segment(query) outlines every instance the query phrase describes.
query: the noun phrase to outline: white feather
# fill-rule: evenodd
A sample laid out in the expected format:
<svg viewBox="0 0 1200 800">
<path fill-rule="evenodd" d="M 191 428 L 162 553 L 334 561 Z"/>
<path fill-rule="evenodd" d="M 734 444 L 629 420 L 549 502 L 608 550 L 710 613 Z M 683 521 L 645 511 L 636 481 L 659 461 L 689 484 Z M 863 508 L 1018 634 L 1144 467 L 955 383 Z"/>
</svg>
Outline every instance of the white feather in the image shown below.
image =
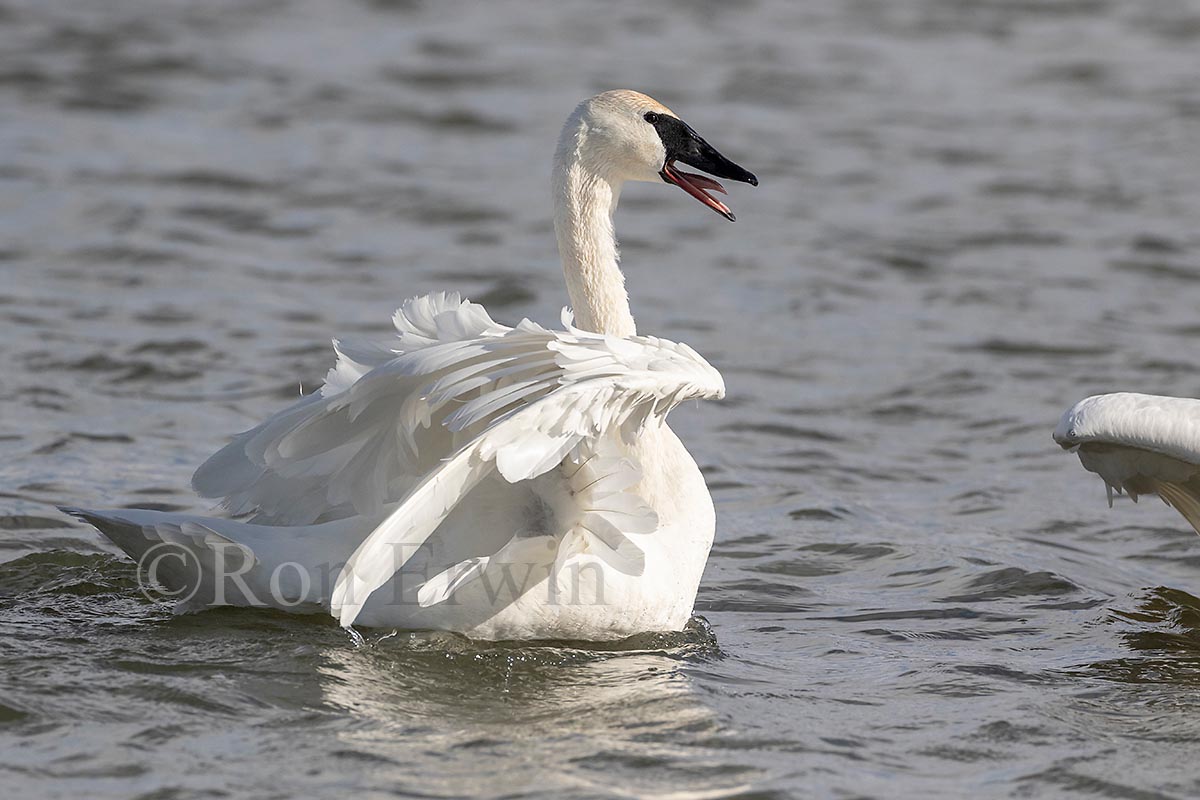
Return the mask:
<svg viewBox="0 0 1200 800">
<path fill-rule="evenodd" d="M 423 583 L 417 593 L 418 603 L 423 607 L 429 607 L 447 601 L 457 589 L 482 575 L 491 560 L 489 556 L 471 558 L 455 564 Z"/>
<path fill-rule="evenodd" d="M 450 308 L 451 294 L 409 300 L 395 318 L 402 335 L 396 354 L 330 395 L 312 395 L 237 438 L 198 469 L 192 483 L 202 496 L 221 497 L 226 508 L 274 524 L 308 524 L 350 506 L 355 513 L 371 515 L 406 491 L 452 452 L 454 440 L 447 432 L 477 435 L 504 415 L 539 405 L 536 427 L 564 453 L 571 435 L 593 436 L 620 423 L 637 430 L 651 416 L 660 417 L 685 398 L 723 396 L 724 387 L 718 373 L 691 350 L 654 337 L 620 338 L 573 329 L 557 333 L 529 323 L 509 329 L 492 321 L 480 307 L 465 301 Z M 520 439 L 500 457 L 500 468 L 507 478 L 532 471 L 543 472 L 549 452 L 541 441 L 533 449 L 537 459 L 522 451 Z M 540 399 L 558 396 L 562 401 L 540 407 Z M 401 353 L 398 348 L 412 342 L 416 347 Z M 570 390 L 585 387 L 583 395 Z"/>
<path fill-rule="evenodd" d="M 330 602 L 332 615 L 340 618 L 342 626 L 351 625 L 371 593 L 390 579 L 407 561 L 443 521 L 461 498 L 493 469 L 493 465 L 478 458 L 478 447 L 468 447 L 423 479 L 399 507 L 384 519 L 358 547 L 344 565 L 335 584 Z"/>
</svg>

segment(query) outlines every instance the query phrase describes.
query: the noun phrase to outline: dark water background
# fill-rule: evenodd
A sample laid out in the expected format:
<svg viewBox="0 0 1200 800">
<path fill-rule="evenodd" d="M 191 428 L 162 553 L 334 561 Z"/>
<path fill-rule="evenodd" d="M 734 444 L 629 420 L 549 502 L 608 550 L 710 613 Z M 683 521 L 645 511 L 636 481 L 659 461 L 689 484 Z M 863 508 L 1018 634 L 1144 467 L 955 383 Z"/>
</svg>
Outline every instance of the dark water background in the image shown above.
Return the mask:
<svg viewBox="0 0 1200 800">
<path fill-rule="evenodd" d="M 1168 0 L 864 0 L 625 3 L 241 2 L 0 0 L 0 794 L 6 797 L 173 798 L 224 797 L 1198 797 L 1200 786 L 1200 539 L 1158 501 L 1106 509 L 1102 485 L 1049 440 L 1059 413 L 1084 394 L 1123 389 L 1200 396 L 1200 3 Z M 706 471 L 718 506 L 718 536 L 696 609 L 712 627 L 609 649 L 476 646 L 400 635 L 357 650 L 331 620 L 238 610 L 176 619 L 138 595 L 133 566 L 54 504 L 207 510 L 186 488 L 191 469 L 232 434 L 320 382 L 335 333 L 385 333 L 391 309 L 413 293 L 459 288 L 510 324 L 525 315 L 553 323 L 563 302 L 547 192 L 551 150 L 560 122 L 581 97 L 614 86 L 649 91 L 763 180 L 760 189 L 733 188 L 734 227 L 667 186 L 629 186 L 617 222 L 640 330 L 690 342 L 726 375 L 728 400 L 676 412 L 673 423 Z"/>
</svg>

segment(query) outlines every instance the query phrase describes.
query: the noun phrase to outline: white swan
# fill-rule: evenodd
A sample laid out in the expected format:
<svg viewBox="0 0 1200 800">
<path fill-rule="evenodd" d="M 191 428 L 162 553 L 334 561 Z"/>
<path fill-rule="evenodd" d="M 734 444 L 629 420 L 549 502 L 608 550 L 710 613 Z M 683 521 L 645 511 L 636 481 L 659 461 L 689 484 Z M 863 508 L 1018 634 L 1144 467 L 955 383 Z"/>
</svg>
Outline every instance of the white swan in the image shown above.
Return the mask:
<svg viewBox="0 0 1200 800">
<path fill-rule="evenodd" d="M 1126 492 L 1135 502 L 1142 494 L 1156 494 L 1181 514 L 1200 534 L 1200 400 L 1129 393 L 1117 393 L 1089 397 L 1079 402 L 1063 415 L 1052 436 L 1063 448 L 1077 452 L 1084 467 L 1100 476 L 1105 483 L 1111 508 L 1114 492 Z"/>
<path fill-rule="evenodd" d="M 678 170 L 678 161 L 721 177 L 757 185 L 755 176 L 723 157 L 671 111 L 642 93 L 610 90 L 583 102 L 569 118 L 560 137 L 554 167 L 555 230 L 576 326 L 564 309 L 564 331 L 551 331 L 527 320 L 511 328 L 494 322 L 481 307 L 448 293 L 411 299 L 393 317 L 399 337 L 385 344 L 335 341 L 337 360 L 322 388 L 234 439 L 196 471 L 192 484 L 201 496 L 217 498 L 239 521 L 140 510 L 102 511 L 63 509 L 93 524 L 177 595 L 179 612 L 223 604 L 271 606 L 301 611 L 328 610 L 343 624 L 448 630 L 483 639 L 614 639 L 645 631 L 681 630 L 688 620 L 714 533 L 714 508 L 699 468 L 663 420 L 670 409 L 688 398 L 722 398 L 725 388 L 718 372 L 687 346 L 636 334 L 617 254 L 612 218 L 624 181 L 671 182 L 732 221 L 735 216 L 709 191 L 725 192 L 717 181 Z"/>
</svg>

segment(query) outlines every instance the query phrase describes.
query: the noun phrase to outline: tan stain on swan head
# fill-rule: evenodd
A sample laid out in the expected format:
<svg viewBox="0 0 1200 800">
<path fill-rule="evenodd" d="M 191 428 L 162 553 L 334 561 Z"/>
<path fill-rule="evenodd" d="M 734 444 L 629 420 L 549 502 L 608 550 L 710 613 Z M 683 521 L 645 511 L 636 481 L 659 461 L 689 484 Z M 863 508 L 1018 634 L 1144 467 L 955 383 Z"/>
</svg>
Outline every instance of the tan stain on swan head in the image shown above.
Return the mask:
<svg viewBox="0 0 1200 800">
<path fill-rule="evenodd" d="M 657 182 L 666 160 L 665 147 L 655 128 L 644 117 L 651 112 L 678 118 L 667 107 L 643 93 L 623 89 L 603 92 L 583 101 L 567 121 L 560 137 L 556 160 L 556 169 L 565 169 L 572 165 L 584 167 L 591 173 L 613 179 Z"/>
<path fill-rule="evenodd" d="M 604 92 L 596 95 L 585 102 L 596 107 L 607 107 L 613 110 L 628 110 L 640 115 L 650 112 L 654 112 L 678 118 L 677 114 L 655 99 L 643 93 L 627 89 L 619 89 Z"/>
</svg>

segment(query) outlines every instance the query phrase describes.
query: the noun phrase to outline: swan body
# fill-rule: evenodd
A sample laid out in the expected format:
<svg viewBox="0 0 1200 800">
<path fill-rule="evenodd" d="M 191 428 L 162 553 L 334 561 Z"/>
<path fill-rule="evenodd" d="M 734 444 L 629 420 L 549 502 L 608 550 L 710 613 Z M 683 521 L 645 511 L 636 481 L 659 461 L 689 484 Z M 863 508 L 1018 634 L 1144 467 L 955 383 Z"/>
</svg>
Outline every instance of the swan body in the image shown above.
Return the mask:
<svg viewBox="0 0 1200 800">
<path fill-rule="evenodd" d="M 1110 507 L 1114 491 L 1127 493 L 1135 502 L 1142 494 L 1156 494 L 1183 516 L 1200 533 L 1200 400 L 1131 393 L 1116 393 L 1089 397 L 1079 402 L 1063 415 L 1052 436 L 1062 447 L 1077 453 L 1085 469 L 1099 475 L 1105 483 Z"/>
<path fill-rule="evenodd" d="M 96 526 L 172 592 L 180 612 L 220 605 L 261 605 L 299 611 L 328 611 L 343 624 L 446 630 L 484 639 L 614 639 L 645 631 L 681 630 L 689 616 L 716 526 L 713 505 L 699 468 L 664 420 L 670 410 L 687 399 L 721 398 L 725 388 L 719 373 L 688 346 L 637 334 L 617 260 L 612 218 L 625 180 L 672 182 L 731 221 L 734 215 L 708 192 L 725 190 L 713 179 L 678 170 L 677 160 L 723 177 L 757 185 L 756 177 L 726 159 L 665 107 L 636 91 L 605 92 L 582 103 L 563 126 L 554 165 L 555 228 L 572 312 L 564 308 L 561 331 L 524 320 L 512 328 L 495 322 L 482 307 L 448 292 L 408 300 L 393 317 L 397 337 L 386 343 L 335 341 L 336 362 L 321 388 L 234 439 L 197 469 L 192 485 L 202 497 L 218 498 L 232 519 L 149 511 L 63 509 Z"/>
</svg>

